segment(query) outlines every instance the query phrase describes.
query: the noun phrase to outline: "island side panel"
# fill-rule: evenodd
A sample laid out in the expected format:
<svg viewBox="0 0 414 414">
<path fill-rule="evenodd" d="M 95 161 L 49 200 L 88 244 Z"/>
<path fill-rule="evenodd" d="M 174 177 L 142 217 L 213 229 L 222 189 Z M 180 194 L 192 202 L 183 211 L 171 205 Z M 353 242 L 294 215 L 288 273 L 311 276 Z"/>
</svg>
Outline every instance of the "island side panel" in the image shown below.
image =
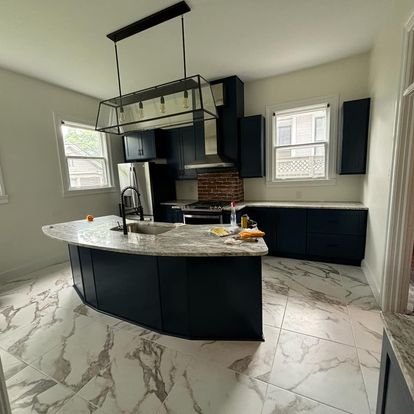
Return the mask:
<svg viewBox="0 0 414 414">
<path fill-rule="evenodd" d="M 100 310 L 147 327 L 160 331 L 162 327 L 161 311 L 157 263 L 157 258 L 153 256 L 147 256 L 135 255 L 98 250 L 92 250 L 92 255 L 98 304 Z"/>
<path fill-rule="evenodd" d="M 81 263 L 79 254 L 79 250 L 78 246 L 72 245 L 68 245 L 70 261 L 71 263 L 72 275 L 74 286 L 83 300 L 85 298 L 82 273 Z"/>
<path fill-rule="evenodd" d="M 189 309 L 191 337 L 197 339 L 210 339 L 255 340 L 259 341 L 263 340 L 262 322 L 262 294 L 261 257 L 255 256 L 245 256 L 241 257 L 201 257 L 187 258 L 187 266 L 189 290 Z"/>
<path fill-rule="evenodd" d="M 183 257 L 158 257 L 158 268 L 159 274 L 161 303 L 163 326 L 163 331 L 172 334 L 189 338 L 191 337 L 189 318 L 189 296 L 187 266 L 187 259 Z"/>
</svg>

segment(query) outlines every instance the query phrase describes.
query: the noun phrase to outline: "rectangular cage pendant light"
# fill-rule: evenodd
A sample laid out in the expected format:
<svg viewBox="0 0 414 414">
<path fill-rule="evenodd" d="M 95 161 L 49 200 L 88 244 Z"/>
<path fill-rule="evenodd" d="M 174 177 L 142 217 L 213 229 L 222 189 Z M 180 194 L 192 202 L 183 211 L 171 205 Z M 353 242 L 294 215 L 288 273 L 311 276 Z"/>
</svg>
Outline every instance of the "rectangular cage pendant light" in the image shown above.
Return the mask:
<svg viewBox="0 0 414 414">
<path fill-rule="evenodd" d="M 120 135 L 128 132 L 152 129 L 191 125 L 195 122 L 201 122 L 218 118 L 217 111 L 210 85 L 201 75 L 187 76 L 185 46 L 184 21 L 183 15 L 191 10 L 184 0 L 107 35 L 114 43 L 117 69 L 119 96 L 100 102 L 97 116 L 96 127 L 97 131 Z M 117 42 L 169 20 L 181 15 L 181 23 L 183 58 L 184 78 L 145 89 L 127 94 L 122 94 L 117 46 Z"/>
<path fill-rule="evenodd" d="M 181 79 L 109 99 L 100 102 L 96 125 L 96 130 L 108 133 L 121 135 L 128 132 L 160 128 L 164 129 L 180 126 L 191 125 L 195 122 L 201 122 L 217 118 L 217 112 L 210 85 L 201 75 L 194 76 Z"/>
</svg>

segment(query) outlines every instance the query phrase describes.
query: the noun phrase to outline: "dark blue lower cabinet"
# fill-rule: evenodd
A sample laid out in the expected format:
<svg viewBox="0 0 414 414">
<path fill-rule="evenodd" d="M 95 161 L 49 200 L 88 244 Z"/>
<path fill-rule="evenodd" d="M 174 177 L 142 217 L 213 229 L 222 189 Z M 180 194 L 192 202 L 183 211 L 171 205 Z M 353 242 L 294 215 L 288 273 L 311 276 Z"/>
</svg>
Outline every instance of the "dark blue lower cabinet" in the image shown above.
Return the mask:
<svg viewBox="0 0 414 414">
<path fill-rule="evenodd" d="M 381 364 L 376 414 L 410 414 L 414 413 L 414 402 L 398 363 L 393 350 L 386 333 L 384 331 L 381 359 Z"/>
<path fill-rule="evenodd" d="M 264 238 L 269 250 L 269 255 L 355 265 L 359 265 L 364 257 L 367 220 L 367 210 L 320 209 L 250 207 L 241 210 L 241 214 L 247 213 L 251 219 L 257 221 L 258 227 L 266 233 Z"/>
<path fill-rule="evenodd" d="M 129 254 L 70 246 L 71 258 L 75 285 L 79 284 L 82 289 L 76 288 L 84 302 L 98 310 L 158 332 L 191 339 L 220 340 L 243 340 L 262 341 L 262 293 L 261 256 L 225 257 L 187 257 L 149 256 Z"/>
</svg>

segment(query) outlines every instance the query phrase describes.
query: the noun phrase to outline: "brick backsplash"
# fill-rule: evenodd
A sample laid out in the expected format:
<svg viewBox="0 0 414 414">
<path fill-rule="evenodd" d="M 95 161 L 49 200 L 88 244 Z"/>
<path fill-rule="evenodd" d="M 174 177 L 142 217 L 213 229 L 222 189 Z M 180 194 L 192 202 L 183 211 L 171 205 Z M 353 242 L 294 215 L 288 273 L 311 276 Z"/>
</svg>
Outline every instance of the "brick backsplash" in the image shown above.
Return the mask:
<svg viewBox="0 0 414 414">
<path fill-rule="evenodd" d="M 232 171 L 228 172 L 202 173 L 197 175 L 198 181 L 198 200 L 205 200 L 235 201 L 239 202 L 244 200 L 244 193 L 243 180 L 239 177 L 239 173 L 236 171 Z"/>
</svg>

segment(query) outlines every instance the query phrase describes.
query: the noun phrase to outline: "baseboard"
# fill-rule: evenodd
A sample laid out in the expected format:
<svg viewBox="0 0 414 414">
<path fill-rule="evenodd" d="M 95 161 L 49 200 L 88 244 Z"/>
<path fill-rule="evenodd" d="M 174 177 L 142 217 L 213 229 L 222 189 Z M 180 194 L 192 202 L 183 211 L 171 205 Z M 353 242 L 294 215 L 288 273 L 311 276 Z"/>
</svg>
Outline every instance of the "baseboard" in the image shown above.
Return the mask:
<svg viewBox="0 0 414 414">
<path fill-rule="evenodd" d="M 49 258 L 44 258 L 24 264 L 20 266 L 10 269 L 0 273 L 0 280 L 8 278 L 17 277 L 40 270 L 41 269 L 53 265 L 59 264 L 68 261 L 69 259 L 67 254 L 63 254 Z"/>
<path fill-rule="evenodd" d="M 364 259 L 361 264 L 361 267 L 364 274 L 368 282 L 376 300 L 379 305 L 381 306 L 381 300 L 380 287 L 377 279 L 374 275 L 366 260 Z"/>
</svg>

